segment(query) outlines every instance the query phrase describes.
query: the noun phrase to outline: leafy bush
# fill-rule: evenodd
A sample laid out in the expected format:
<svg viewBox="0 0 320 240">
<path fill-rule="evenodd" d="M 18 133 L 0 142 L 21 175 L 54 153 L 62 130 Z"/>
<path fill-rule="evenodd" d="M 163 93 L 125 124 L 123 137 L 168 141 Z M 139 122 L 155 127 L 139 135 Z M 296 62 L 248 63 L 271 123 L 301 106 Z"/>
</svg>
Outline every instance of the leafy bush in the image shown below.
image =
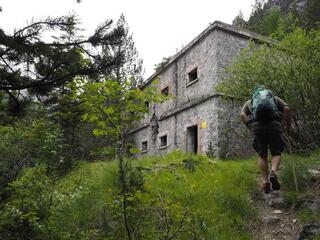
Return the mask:
<svg viewBox="0 0 320 240">
<path fill-rule="evenodd" d="M 40 164 L 45 164 L 47 167 L 47 172 L 53 173 L 64 169 L 69 166 L 68 159 L 62 159 L 62 151 L 64 146 L 62 133 L 59 127 L 55 124 L 43 119 L 39 119 L 32 121 L 19 121 L 13 126 L 0 126 L 0 193 L 4 199 L 5 198 L 4 193 L 5 187 L 12 181 L 16 179 L 21 169 L 24 167 L 34 166 Z"/>
<path fill-rule="evenodd" d="M 82 161 L 77 168 L 68 175 L 59 181 L 55 189 L 54 195 L 55 203 L 54 207 L 52 208 L 50 217 L 48 221 L 48 227 L 50 231 L 50 236 L 54 239 L 99 239 L 108 234 L 111 230 L 110 222 L 112 221 L 111 214 L 111 210 L 107 207 L 107 203 L 111 201 L 112 196 L 111 195 L 112 183 L 115 177 L 111 166 L 107 169 L 100 163 L 89 164 Z"/>
<path fill-rule="evenodd" d="M 9 185 L 12 194 L 2 210 L 2 213 L 0 217 L 0 230 L 2 239 L 41 239 L 41 237 L 46 231 L 48 218 L 50 214 L 50 209 L 53 203 L 53 186 L 52 181 L 46 174 L 46 167 L 36 167 L 38 168 L 26 169 L 24 170 L 24 174 L 17 180 L 13 182 Z"/>
<path fill-rule="evenodd" d="M 0 127 L 0 192 L 1 200 L 6 197 L 4 192 L 5 188 L 11 181 L 15 180 L 21 168 L 30 164 L 31 160 L 29 155 L 23 150 L 28 147 L 28 143 L 24 137 L 24 132 L 19 128 L 14 129 L 13 127 Z"/>
</svg>

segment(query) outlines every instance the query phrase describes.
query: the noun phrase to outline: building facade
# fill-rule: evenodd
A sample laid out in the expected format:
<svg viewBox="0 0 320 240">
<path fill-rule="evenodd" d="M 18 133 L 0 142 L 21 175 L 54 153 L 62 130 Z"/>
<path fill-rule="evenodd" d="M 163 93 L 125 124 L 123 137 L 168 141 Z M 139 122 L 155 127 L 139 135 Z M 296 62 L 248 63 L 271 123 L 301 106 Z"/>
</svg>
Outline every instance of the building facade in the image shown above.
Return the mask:
<svg viewBox="0 0 320 240">
<path fill-rule="evenodd" d="M 240 110 L 240 104 L 231 99 L 227 100 L 220 95 L 215 89 L 220 79 L 225 76 L 225 68 L 233 62 L 243 48 L 247 47 L 250 40 L 257 42 L 263 42 L 264 38 L 259 35 L 216 21 L 179 52 L 165 65 L 155 73 L 143 84 L 142 89 L 155 84 L 160 93 L 167 96 L 167 100 L 157 104 L 148 103 L 149 113 L 137 126 L 131 133 L 132 141 L 141 150 L 139 155 L 152 154 L 150 155 L 165 154 L 175 149 L 180 149 L 186 152 L 203 153 L 207 152 L 210 145 L 215 155 L 222 157 L 249 153 L 251 146 L 246 129 L 240 122 L 239 116 Z"/>
</svg>

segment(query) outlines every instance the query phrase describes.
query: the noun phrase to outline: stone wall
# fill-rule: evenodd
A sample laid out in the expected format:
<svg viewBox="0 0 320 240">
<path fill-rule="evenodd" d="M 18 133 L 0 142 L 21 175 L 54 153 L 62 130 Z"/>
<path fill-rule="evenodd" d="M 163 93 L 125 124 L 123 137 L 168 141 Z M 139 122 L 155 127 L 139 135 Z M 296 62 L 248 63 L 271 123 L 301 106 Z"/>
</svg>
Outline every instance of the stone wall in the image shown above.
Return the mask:
<svg viewBox="0 0 320 240">
<path fill-rule="evenodd" d="M 219 142 L 218 146 L 219 150 L 219 156 L 223 157 L 253 154 L 252 146 L 251 134 L 243 124 L 240 119 L 240 112 L 244 103 L 238 102 L 231 99 L 226 99 L 220 98 L 217 104 L 219 119 L 219 125 L 218 130 Z M 225 70 L 236 58 L 240 54 L 241 50 L 247 47 L 249 43 L 248 39 L 219 30 L 216 38 L 217 44 L 217 72 L 216 72 L 218 81 L 227 76 Z"/>
<path fill-rule="evenodd" d="M 144 127 L 137 131 L 133 132 L 132 136 L 136 145 L 140 148 L 142 141 L 148 141 L 148 151 L 143 154 L 165 154 L 177 148 L 183 151 L 187 151 L 187 128 L 193 126 L 197 125 L 198 137 L 198 153 L 206 153 L 208 146 L 211 142 L 216 155 L 222 157 L 252 153 L 251 148 L 251 142 L 249 133 L 240 121 L 239 114 L 241 109 L 242 103 L 237 103 L 230 99 L 225 101 L 215 90 L 215 87 L 221 78 L 226 77 L 225 68 L 231 64 L 242 49 L 248 45 L 250 36 L 245 37 L 243 31 L 239 32 L 232 32 L 229 25 L 227 29 L 218 28 L 205 31 L 196 38 L 189 47 L 180 53 L 154 77 L 159 79 L 157 86 L 159 93 L 164 87 L 169 87 L 169 91 L 170 97 L 165 101 L 156 105 L 150 105 L 150 114 L 139 124 Z M 155 144 L 151 138 L 150 119 L 154 112 L 158 120 L 158 133 Z M 188 83 L 189 73 L 197 67 L 197 79 L 191 83 Z M 167 137 L 167 146 L 160 148 L 160 137 L 166 135 Z"/>
<path fill-rule="evenodd" d="M 212 142 L 216 152 L 218 153 L 218 147 L 217 149 L 218 141 L 217 134 L 218 124 L 216 104 L 216 98 L 211 98 L 204 102 L 179 113 L 176 118 L 178 122 L 176 132 L 177 130 L 177 138 L 178 148 L 184 151 L 188 150 L 187 149 L 187 128 L 193 126 L 197 125 L 198 131 L 198 153 L 206 153 L 209 142 Z"/>
<path fill-rule="evenodd" d="M 186 104 L 190 102 L 195 102 L 212 95 L 214 92 L 214 85 L 217 81 L 215 72 L 217 71 L 217 61 L 216 57 L 217 47 L 217 40 L 216 42 L 217 31 L 213 31 L 203 39 L 196 45 L 181 57 L 177 62 L 178 93 L 178 107 L 184 106 Z M 198 80 L 192 84 L 187 85 L 188 77 L 188 73 L 197 67 L 198 73 Z"/>
<path fill-rule="evenodd" d="M 252 138 L 251 133 L 245 126 L 241 121 L 240 117 L 240 113 L 242 106 L 242 104 L 231 99 L 227 99 L 219 98 L 217 102 L 218 114 L 219 123 L 218 124 L 218 140 L 219 138 L 218 149 L 219 149 L 218 156 L 222 158 L 227 158 L 232 156 L 236 156 L 249 155 L 253 154 L 252 143 Z"/>
<path fill-rule="evenodd" d="M 198 130 L 198 153 L 206 153 L 209 143 L 212 142 L 217 156 L 218 154 L 218 148 L 219 140 L 217 135 L 219 126 L 217 102 L 219 101 L 217 97 L 212 97 L 203 102 L 168 117 L 159 121 L 159 131 L 156 143 L 154 145 L 151 136 L 151 131 L 150 127 L 143 128 L 133 134 L 133 139 L 137 147 L 141 149 L 141 145 L 142 141 L 148 141 L 148 152 L 142 154 L 165 154 L 175 149 L 180 149 L 183 151 L 187 151 L 187 131 L 188 127 L 197 126 Z M 167 135 L 167 147 L 163 148 L 160 148 L 160 137 L 165 135 Z"/>
</svg>

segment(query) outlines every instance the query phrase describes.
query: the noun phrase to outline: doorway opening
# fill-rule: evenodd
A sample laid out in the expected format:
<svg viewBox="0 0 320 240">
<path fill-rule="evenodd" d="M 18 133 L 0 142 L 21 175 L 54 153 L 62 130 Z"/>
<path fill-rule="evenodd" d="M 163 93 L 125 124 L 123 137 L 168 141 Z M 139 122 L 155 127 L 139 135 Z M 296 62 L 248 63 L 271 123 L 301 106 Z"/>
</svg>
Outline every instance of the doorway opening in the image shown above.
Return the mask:
<svg viewBox="0 0 320 240">
<path fill-rule="evenodd" d="M 198 126 L 196 125 L 192 126 L 187 128 L 187 152 L 192 152 L 196 154 L 198 151 Z"/>
</svg>

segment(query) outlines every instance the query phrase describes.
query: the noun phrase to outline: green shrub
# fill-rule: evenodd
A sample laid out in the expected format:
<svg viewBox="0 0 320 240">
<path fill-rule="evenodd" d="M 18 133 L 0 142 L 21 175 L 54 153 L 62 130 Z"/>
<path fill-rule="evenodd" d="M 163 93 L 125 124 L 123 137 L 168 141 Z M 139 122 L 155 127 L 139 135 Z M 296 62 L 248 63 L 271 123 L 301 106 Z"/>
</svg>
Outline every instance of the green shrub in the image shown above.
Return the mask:
<svg viewBox="0 0 320 240">
<path fill-rule="evenodd" d="M 182 161 L 183 163 L 184 168 L 189 170 L 189 171 L 193 172 L 195 171 L 197 166 L 200 162 L 199 160 L 193 158 L 193 157 L 189 157 L 187 158 Z"/>
<path fill-rule="evenodd" d="M 9 183 L 15 180 L 23 167 L 30 167 L 38 165 L 46 166 L 48 174 L 64 173 L 72 167 L 72 159 L 69 158 L 65 151 L 66 146 L 64 143 L 62 131 L 59 126 L 45 119 L 37 119 L 32 121 L 26 120 L 17 121 L 13 126 L 0 126 L 0 198 L 6 199 L 7 193 L 5 190 Z"/>
<path fill-rule="evenodd" d="M 301 208 L 298 214 L 299 218 L 303 223 L 318 222 L 320 219 L 320 213 L 318 212 L 311 211 L 310 209 L 304 208 L 302 210 Z"/>
<path fill-rule="evenodd" d="M 212 140 L 211 142 L 210 140 L 206 153 L 207 157 L 212 158 L 212 159 L 216 157 L 216 152 L 213 146 Z"/>
<path fill-rule="evenodd" d="M 55 200 L 55 205 L 51 212 L 48 225 L 51 235 L 55 239 L 100 239 L 111 231 L 110 223 L 111 215 L 111 210 L 107 207 L 107 203 L 111 201 L 110 190 L 112 186 L 113 175 L 110 171 L 106 169 L 102 163 L 96 163 L 90 164 L 83 162 L 75 170 L 58 182 L 54 196 Z"/>
<path fill-rule="evenodd" d="M 310 180 L 311 175 L 309 171 L 308 170 L 310 166 L 306 163 L 303 161 L 305 161 L 303 157 L 299 157 L 292 155 L 284 155 L 283 158 L 281 166 L 280 177 L 282 184 L 286 191 L 286 196 L 288 203 L 294 203 L 298 201 L 299 195 L 296 191 L 296 188 L 294 176 L 294 172 L 295 172 L 297 183 L 298 190 L 300 193 L 305 191 L 306 187 L 307 187 Z"/>
<path fill-rule="evenodd" d="M 53 194 L 53 188 L 52 181 L 46 174 L 46 167 L 36 167 L 38 168 L 26 169 L 20 178 L 9 185 L 12 194 L 2 210 L 2 213 L 0 217 L 0 227 L 1 237 L 4 239 L 41 239 L 41 236 L 45 235 L 48 217 L 50 216 L 50 209 L 53 204 L 52 198 Z"/>
</svg>

